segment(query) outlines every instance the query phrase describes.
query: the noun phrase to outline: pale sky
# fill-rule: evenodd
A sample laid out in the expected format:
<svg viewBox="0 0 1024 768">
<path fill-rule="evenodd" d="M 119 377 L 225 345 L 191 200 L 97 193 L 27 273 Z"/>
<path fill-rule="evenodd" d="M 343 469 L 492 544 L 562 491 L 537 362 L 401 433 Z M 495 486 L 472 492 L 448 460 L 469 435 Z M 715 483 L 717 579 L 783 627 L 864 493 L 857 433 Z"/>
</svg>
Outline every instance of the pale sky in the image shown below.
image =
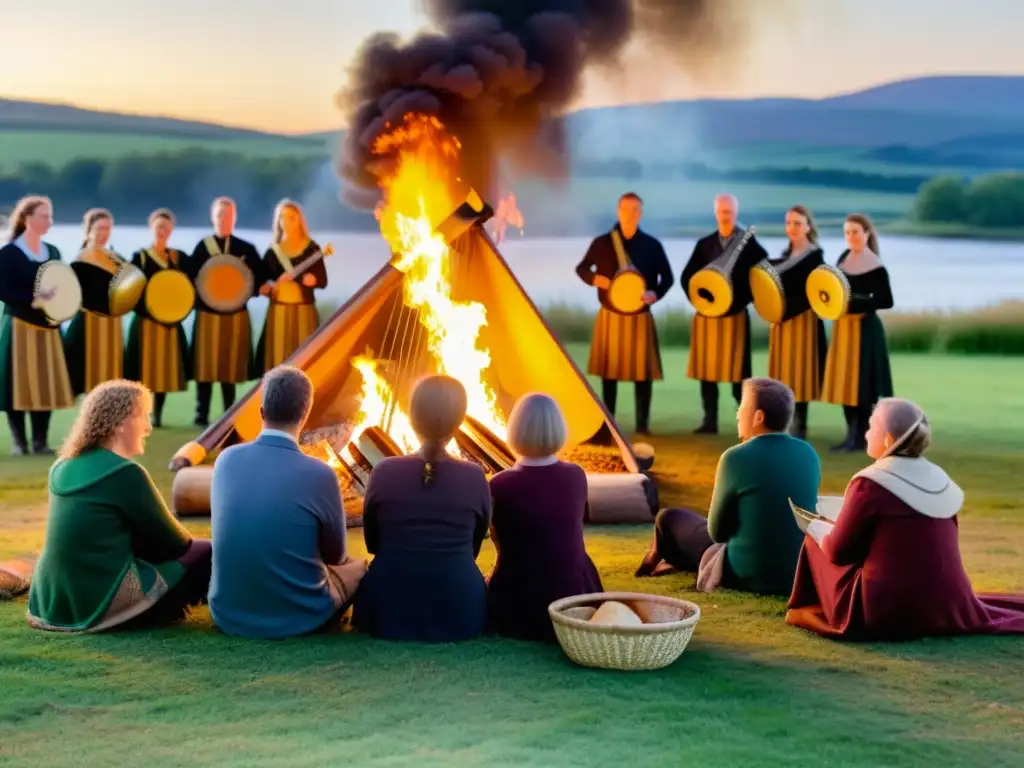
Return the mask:
<svg viewBox="0 0 1024 768">
<path fill-rule="evenodd" d="M 361 40 L 377 30 L 409 35 L 426 24 L 413 0 L 24 0 L 10 0 L 0 22 L 0 97 L 64 102 L 99 109 L 180 117 L 283 132 L 339 129 L 343 119 L 332 98 L 344 82 L 346 65 Z M 735 71 L 712 82 L 696 83 L 676 74 L 635 77 L 623 84 L 591 72 L 578 106 L 696 97 L 823 96 L 907 77 L 931 74 L 972 73 L 1024 74 L 1024 52 L 1019 39 L 1024 26 L 1024 0 L 749 0 L 781 7 L 776 23 L 759 22 L 757 39 L 744 60 L 737 60 Z"/>
</svg>

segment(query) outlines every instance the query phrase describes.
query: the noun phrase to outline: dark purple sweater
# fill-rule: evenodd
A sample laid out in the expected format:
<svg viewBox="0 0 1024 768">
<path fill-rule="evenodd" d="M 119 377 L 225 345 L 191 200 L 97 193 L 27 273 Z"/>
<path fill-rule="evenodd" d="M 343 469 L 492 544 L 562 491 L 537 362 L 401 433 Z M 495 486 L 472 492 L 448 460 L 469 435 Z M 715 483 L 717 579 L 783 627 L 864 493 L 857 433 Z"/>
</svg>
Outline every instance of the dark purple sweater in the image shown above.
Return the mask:
<svg viewBox="0 0 1024 768">
<path fill-rule="evenodd" d="M 587 484 L 585 472 L 574 464 L 559 462 L 543 466 L 520 465 L 495 475 L 490 482 L 493 502 L 492 539 L 499 556 L 489 581 L 491 623 L 500 634 L 518 638 L 553 642 L 555 637 L 547 609 L 550 602 L 568 596 L 602 591 L 600 576 L 585 549 L 583 530 L 587 501 Z"/>
</svg>

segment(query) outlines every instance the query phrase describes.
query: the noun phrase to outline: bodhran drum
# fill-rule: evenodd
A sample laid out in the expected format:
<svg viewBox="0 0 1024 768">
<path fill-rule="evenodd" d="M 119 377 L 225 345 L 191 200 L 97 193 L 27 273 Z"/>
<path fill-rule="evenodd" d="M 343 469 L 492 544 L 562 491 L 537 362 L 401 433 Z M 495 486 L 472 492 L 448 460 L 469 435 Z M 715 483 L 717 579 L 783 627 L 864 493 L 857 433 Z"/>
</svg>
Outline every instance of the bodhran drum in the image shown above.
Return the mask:
<svg viewBox="0 0 1024 768">
<path fill-rule="evenodd" d="M 144 298 L 144 305 L 149 316 L 155 321 L 165 325 L 174 325 L 183 321 L 194 308 L 196 292 L 187 275 L 177 269 L 163 269 L 153 275 L 148 282 Z"/>
<path fill-rule="evenodd" d="M 807 278 L 806 285 L 806 294 L 812 310 L 823 320 L 834 321 L 847 313 L 851 296 L 851 289 L 848 279 L 841 269 L 832 265 L 823 265 L 814 269 Z"/>
<path fill-rule="evenodd" d="M 275 284 L 273 295 L 274 303 L 285 305 L 298 305 L 304 303 L 306 287 L 301 284 L 301 277 L 317 262 L 333 254 L 333 248 L 332 244 L 327 244 L 321 251 L 311 256 L 292 270 L 292 279 L 286 280 L 278 280 Z"/>
<path fill-rule="evenodd" d="M 642 297 L 647 290 L 646 280 L 639 272 L 633 269 L 626 269 L 619 272 L 612 280 L 607 292 L 608 300 L 615 312 L 626 315 L 638 314 L 647 307 Z"/>
<path fill-rule="evenodd" d="M 766 259 L 761 261 L 751 269 L 749 278 L 754 307 L 760 317 L 768 323 L 777 324 L 793 318 L 805 312 L 810 306 L 807 295 L 806 282 L 811 271 L 821 263 L 821 258 L 805 258 L 794 260 L 788 260 L 779 264 L 773 264 Z"/>
<path fill-rule="evenodd" d="M 198 272 L 195 289 L 202 302 L 216 312 L 230 314 L 242 310 L 253 294 L 255 279 L 252 272 L 241 258 L 227 254 L 218 254 L 209 258 Z"/>
<path fill-rule="evenodd" d="M 35 302 L 52 326 L 57 326 L 73 317 L 82 307 L 82 288 L 74 270 L 67 263 L 51 260 L 41 264 L 36 273 L 34 284 Z M 54 296 L 49 299 L 38 299 L 40 293 L 54 291 Z"/>
<path fill-rule="evenodd" d="M 141 298 L 146 286 L 146 279 L 143 272 L 135 266 L 122 260 L 106 257 L 102 260 L 93 258 L 86 253 L 70 264 L 78 278 L 82 291 L 82 306 L 89 311 L 108 316 L 119 317 L 133 310 Z"/>
</svg>

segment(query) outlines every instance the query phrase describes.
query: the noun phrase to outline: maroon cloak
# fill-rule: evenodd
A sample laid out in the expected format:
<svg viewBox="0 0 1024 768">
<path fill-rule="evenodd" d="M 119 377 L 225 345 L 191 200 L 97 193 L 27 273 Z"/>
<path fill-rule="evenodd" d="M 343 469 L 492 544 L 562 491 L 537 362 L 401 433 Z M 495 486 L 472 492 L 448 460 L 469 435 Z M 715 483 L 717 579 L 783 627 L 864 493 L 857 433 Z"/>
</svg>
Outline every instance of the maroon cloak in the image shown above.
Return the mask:
<svg viewBox="0 0 1024 768">
<path fill-rule="evenodd" d="M 1024 596 L 975 595 L 959 556 L 957 515 L 964 495 L 942 470 L 925 460 L 890 456 L 855 476 L 846 490 L 844 503 L 833 530 L 818 543 L 810 536 L 805 537 L 786 617 L 787 623 L 831 638 L 882 641 L 969 634 L 1024 634 Z"/>
</svg>

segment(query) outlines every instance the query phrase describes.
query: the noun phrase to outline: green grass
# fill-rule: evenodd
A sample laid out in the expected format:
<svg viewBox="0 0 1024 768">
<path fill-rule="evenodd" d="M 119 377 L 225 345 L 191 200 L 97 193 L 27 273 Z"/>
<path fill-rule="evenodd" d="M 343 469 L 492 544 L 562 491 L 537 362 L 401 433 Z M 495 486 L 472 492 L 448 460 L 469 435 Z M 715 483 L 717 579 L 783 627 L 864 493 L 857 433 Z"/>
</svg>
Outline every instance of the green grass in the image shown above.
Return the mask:
<svg viewBox="0 0 1024 768">
<path fill-rule="evenodd" d="M 107 132 L 47 131 L 18 131 L 0 130 L 0 170 L 12 170 L 22 163 L 39 162 L 58 168 L 70 161 L 81 158 L 110 159 L 134 153 L 153 154 L 164 152 L 175 152 L 191 148 L 236 152 L 252 157 L 305 156 L 333 151 L 334 147 L 325 142 L 322 146 L 315 143 L 282 137 L 260 138 L 202 139 L 144 134 L 131 134 Z"/>
<path fill-rule="evenodd" d="M 1024 659 L 1019 638 L 967 638 L 900 645 L 840 645 L 785 626 L 783 601 L 732 593 L 694 594 L 692 574 L 637 581 L 631 575 L 648 544 L 649 526 L 591 528 L 587 542 L 607 587 L 677 594 L 701 604 L 703 616 L 690 647 L 674 666 L 659 672 L 630 674 L 590 671 L 572 666 L 558 649 L 492 639 L 457 645 L 432 647 L 378 642 L 352 634 L 278 642 L 233 640 L 218 634 L 203 609 L 182 627 L 146 633 L 69 638 L 32 632 L 24 625 L 24 600 L 0 606 L 0 762 L 23 765 L 116 764 L 130 756 L 160 765 L 305 765 L 414 766 L 781 765 L 1007 765 L 1017 762 L 1024 743 Z M 1024 590 L 1024 521 L 1021 516 L 1024 417 L 1014 361 L 1008 359 L 894 355 L 896 391 L 920 401 L 936 422 L 933 458 L 948 469 L 968 494 L 960 526 L 965 565 L 978 590 Z M 733 438 L 698 439 L 688 433 L 698 419 L 697 384 L 683 378 L 686 351 L 674 349 L 663 355 L 668 379 L 654 387 L 655 469 L 665 504 L 707 505 L 717 455 Z M 0 557 L 38 547 L 43 536 L 45 460 L 1 458 L 0 463 Z M 838 493 L 866 457 L 825 455 L 824 448 L 841 437 L 839 408 L 813 404 L 810 423 L 815 446 L 823 452 L 824 492 Z M 168 458 L 190 435 L 191 396 L 182 394 L 169 400 L 170 428 L 154 434 L 145 460 L 165 494 L 169 492 Z M 479 560 L 486 573 L 494 559 L 487 547 Z M 69 413 L 55 419 L 55 433 L 67 428 Z M 208 533 L 206 521 L 190 521 L 193 531 Z M 586 348 L 572 345 L 573 356 L 585 360 Z M 757 354 L 754 372 L 764 372 L 765 359 Z M 723 390 L 723 426 L 731 420 Z M 359 534 L 353 533 L 353 550 L 363 551 Z M 633 399 L 626 388 L 619 397 L 627 407 Z M 631 425 L 628 406 L 620 419 Z"/>
</svg>

